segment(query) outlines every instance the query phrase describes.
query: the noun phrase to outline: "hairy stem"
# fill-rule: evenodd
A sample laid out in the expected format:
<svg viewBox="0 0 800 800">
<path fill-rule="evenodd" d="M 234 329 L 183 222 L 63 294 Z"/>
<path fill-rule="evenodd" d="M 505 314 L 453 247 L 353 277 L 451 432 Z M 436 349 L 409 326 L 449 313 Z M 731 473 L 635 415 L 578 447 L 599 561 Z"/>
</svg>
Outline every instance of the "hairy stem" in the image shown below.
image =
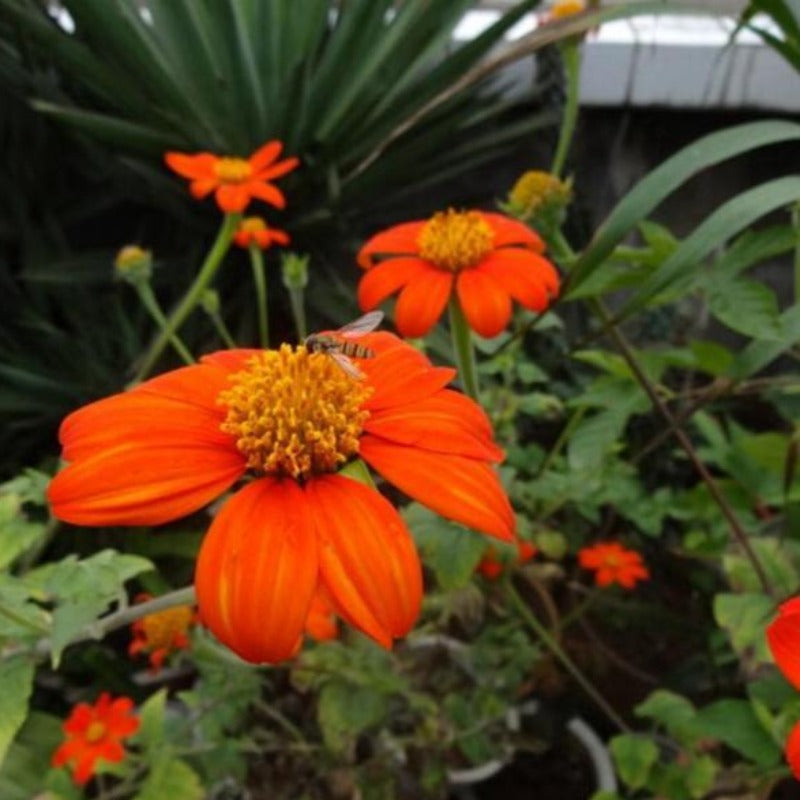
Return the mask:
<svg viewBox="0 0 800 800">
<path fill-rule="evenodd" d="M 473 399 L 479 401 L 479 386 L 477 376 L 477 371 L 470 329 L 456 297 L 454 297 L 450 299 L 449 308 L 450 328 L 454 352 L 460 380 L 465 393 Z"/>
</svg>

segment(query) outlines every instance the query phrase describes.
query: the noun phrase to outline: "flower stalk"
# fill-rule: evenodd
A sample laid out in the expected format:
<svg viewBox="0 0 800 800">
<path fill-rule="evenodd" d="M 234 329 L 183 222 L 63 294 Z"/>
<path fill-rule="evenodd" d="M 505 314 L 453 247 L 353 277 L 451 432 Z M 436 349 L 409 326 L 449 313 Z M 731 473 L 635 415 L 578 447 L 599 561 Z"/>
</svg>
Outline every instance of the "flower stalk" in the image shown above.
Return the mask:
<svg viewBox="0 0 800 800">
<path fill-rule="evenodd" d="M 195 359 L 176 332 L 168 333 L 168 322 L 149 283 L 142 281 L 138 281 L 133 284 L 143 305 L 157 325 L 162 334 L 166 333 L 169 342 L 181 358 L 187 365 L 195 363 Z"/>
<path fill-rule="evenodd" d="M 479 387 L 477 375 L 477 370 L 470 328 L 456 297 L 452 297 L 449 303 L 450 328 L 456 362 L 463 389 L 468 396 L 477 401 L 479 397 Z"/>
<path fill-rule="evenodd" d="M 203 263 L 194 281 L 167 320 L 166 325 L 147 351 L 137 371 L 133 384 L 139 383 L 148 376 L 169 342 L 201 300 L 203 293 L 212 282 L 230 245 L 241 215 L 237 213 L 229 213 L 224 218 L 216 238 Z"/>
<path fill-rule="evenodd" d="M 253 242 L 248 247 L 256 296 L 259 337 L 259 341 L 262 348 L 269 348 L 268 303 L 267 281 L 263 255 L 258 245 Z"/>
<path fill-rule="evenodd" d="M 562 175 L 573 137 L 577 121 L 579 105 L 579 86 L 581 61 L 580 54 L 580 39 L 569 39 L 564 42 L 560 49 L 564 67 L 566 80 L 566 97 L 557 146 L 550 172 L 558 177 Z"/>
</svg>

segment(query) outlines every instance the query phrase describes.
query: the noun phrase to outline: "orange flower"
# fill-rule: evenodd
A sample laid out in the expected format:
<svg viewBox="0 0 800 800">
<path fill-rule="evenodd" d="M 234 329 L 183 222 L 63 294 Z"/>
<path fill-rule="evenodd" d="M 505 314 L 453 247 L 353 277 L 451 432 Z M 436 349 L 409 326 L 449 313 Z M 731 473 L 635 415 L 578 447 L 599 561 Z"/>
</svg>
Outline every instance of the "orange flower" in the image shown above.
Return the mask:
<svg viewBox="0 0 800 800">
<path fill-rule="evenodd" d="M 268 249 L 273 243 L 285 246 L 291 241 L 288 235 L 284 230 L 269 227 L 263 218 L 258 216 L 250 216 L 241 220 L 233 239 L 238 246 L 246 248 L 255 243 L 261 249 Z"/>
<path fill-rule="evenodd" d="M 476 568 L 487 580 L 496 580 L 504 571 L 507 565 L 500 557 L 495 547 L 489 546 L 485 554 Z M 517 541 L 517 553 L 516 564 L 523 564 L 528 562 L 535 556 L 537 549 L 532 543 L 522 540 Z"/>
<path fill-rule="evenodd" d="M 336 622 L 334 604 L 321 585 L 314 596 L 309 610 L 305 625 L 305 632 L 316 641 L 321 642 L 333 639 L 338 636 L 338 627 Z"/>
<path fill-rule="evenodd" d="M 70 762 L 74 781 L 80 785 L 87 783 L 94 773 L 96 761 L 120 762 L 126 754 L 120 741 L 134 733 L 139 729 L 140 721 L 132 712 L 134 705 L 131 699 L 123 696 L 112 701 L 110 694 L 103 692 L 93 706 L 86 703 L 80 703 L 74 707 L 69 717 L 62 726 L 67 738 L 55 751 L 51 760 L 52 766 L 59 767 Z"/>
<path fill-rule="evenodd" d="M 636 552 L 625 548 L 615 542 L 600 542 L 592 546 L 582 548 L 578 554 L 578 561 L 583 568 L 595 571 L 595 581 L 597 585 L 603 587 L 615 583 L 627 589 L 632 589 L 638 581 L 650 578 L 648 569 L 644 565 L 640 555 Z"/>
<path fill-rule="evenodd" d="M 436 214 L 428 220 L 410 222 L 395 226 L 372 237 L 358 253 L 358 263 L 366 272 L 358 286 L 358 298 L 362 310 L 372 310 L 393 293 L 400 291 L 395 311 L 397 328 L 404 337 L 424 336 L 437 322 L 454 291 L 471 328 L 484 337 L 497 336 L 510 321 L 512 297 L 526 308 L 542 312 L 559 291 L 559 277 L 553 265 L 542 256 L 544 244 L 538 235 L 520 222 L 499 214 L 476 211 L 459 212 L 452 210 Z"/>
<path fill-rule="evenodd" d="M 778 617 L 767 627 L 766 636 L 771 651 L 777 665 L 785 677 L 795 688 L 800 689 L 800 596 L 782 604 L 779 608 Z M 800 722 L 792 730 L 787 740 L 785 751 L 787 760 L 795 777 L 800 780 Z"/>
<path fill-rule="evenodd" d="M 166 609 L 146 616 L 132 623 L 131 627 L 133 638 L 127 653 L 133 656 L 142 652 L 148 653 L 151 667 L 154 672 L 160 670 L 167 655 L 176 650 L 187 649 L 191 643 L 187 633 L 195 621 L 195 613 L 191 606 L 185 605 Z M 136 602 L 143 602 L 153 598 L 148 594 L 137 595 Z"/>
<path fill-rule="evenodd" d="M 190 191 L 195 198 L 202 199 L 214 190 L 218 208 L 227 213 L 242 212 L 253 198 L 262 200 L 278 208 L 285 208 L 286 202 L 283 193 L 269 181 L 283 176 L 297 167 L 299 163 L 298 159 L 293 157 L 276 162 L 284 145 L 278 141 L 269 141 L 257 150 L 247 159 L 236 157 L 220 157 L 208 152 L 193 154 L 170 152 L 165 153 L 166 164 L 176 173 L 191 180 Z"/>
<path fill-rule="evenodd" d="M 582 13 L 586 10 L 586 3 L 582 0 L 556 0 L 549 9 L 546 18 L 547 21 L 564 19 Z"/>
<path fill-rule="evenodd" d="M 376 355 L 357 360 L 365 380 L 356 380 L 328 355 L 283 345 L 279 350 L 227 350 L 204 357 L 200 363 L 163 374 L 129 391 L 91 404 L 65 418 L 60 431 L 64 459 L 71 463 L 51 481 L 48 493 L 56 517 L 78 525 L 155 525 L 171 521 L 202 508 L 248 474 L 256 477 L 227 500 L 213 521 L 200 551 L 195 578 L 201 620 L 221 641 L 250 662 L 277 662 L 290 656 L 299 642 L 317 586 L 324 586 L 338 615 L 387 647 L 413 625 L 421 602 L 421 568 L 410 534 L 394 507 L 373 488 L 338 470 L 359 457 L 406 494 L 447 517 L 504 540 L 514 540 L 514 515 L 492 464 L 504 456 L 493 441 L 490 422 L 478 404 L 445 386 L 456 374 L 451 368 L 433 367 L 424 355 L 387 332 L 378 332 L 358 339 Z"/>
</svg>

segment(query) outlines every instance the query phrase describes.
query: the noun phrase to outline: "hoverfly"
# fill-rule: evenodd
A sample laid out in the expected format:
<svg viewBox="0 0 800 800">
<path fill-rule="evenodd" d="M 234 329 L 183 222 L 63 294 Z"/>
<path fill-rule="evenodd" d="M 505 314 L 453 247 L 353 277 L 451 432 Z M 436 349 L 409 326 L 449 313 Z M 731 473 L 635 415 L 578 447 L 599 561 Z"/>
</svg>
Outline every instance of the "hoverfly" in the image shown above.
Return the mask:
<svg viewBox="0 0 800 800">
<path fill-rule="evenodd" d="M 351 360 L 351 358 L 374 358 L 375 352 L 371 349 L 352 340 L 372 331 L 378 327 L 383 319 L 384 315 L 383 311 L 371 311 L 331 333 L 318 333 L 310 335 L 303 341 L 309 352 L 323 353 L 331 356 L 339 366 L 349 375 L 362 381 L 365 376 Z"/>
</svg>

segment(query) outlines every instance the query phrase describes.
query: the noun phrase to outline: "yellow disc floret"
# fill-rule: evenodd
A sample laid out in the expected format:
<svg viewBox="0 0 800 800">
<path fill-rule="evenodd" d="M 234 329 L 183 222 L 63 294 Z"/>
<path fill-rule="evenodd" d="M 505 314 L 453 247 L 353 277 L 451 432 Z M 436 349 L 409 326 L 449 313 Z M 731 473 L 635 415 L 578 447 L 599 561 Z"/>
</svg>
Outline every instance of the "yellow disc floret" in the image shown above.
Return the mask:
<svg viewBox="0 0 800 800">
<path fill-rule="evenodd" d="M 250 164 L 247 160 L 239 158 L 223 157 L 218 160 L 214 167 L 217 176 L 223 183 L 239 183 L 249 178 L 252 173 L 252 168 Z"/>
<path fill-rule="evenodd" d="M 145 616 L 140 622 L 140 626 L 143 636 L 146 641 L 146 650 L 151 651 L 162 649 L 171 649 L 175 643 L 176 637 L 185 636 L 194 619 L 193 609 L 189 606 L 179 606 Z"/>
<path fill-rule="evenodd" d="M 228 410 L 221 430 L 235 437 L 237 449 L 246 457 L 248 466 L 259 473 L 305 478 L 313 474 L 334 472 L 359 451 L 359 436 L 370 413 L 362 408 L 373 388 L 350 376 L 326 353 L 311 353 L 302 345 L 295 349 L 283 344 L 279 350 L 265 351 L 253 357 L 244 370 L 232 376 L 232 386 L 219 395 L 218 402 Z"/>
<path fill-rule="evenodd" d="M 429 219 L 419 235 L 418 243 L 420 256 L 441 269 L 457 272 L 476 265 L 492 250 L 494 238 L 492 229 L 480 213 L 475 211 L 459 212 L 449 208 L 446 212 L 439 212 Z"/>
<path fill-rule="evenodd" d="M 268 227 L 264 219 L 258 216 L 250 216 L 241 220 L 238 230 L 249 233 L 255 233 L 267 230 Z"/>
<path fill-rule="evenodd" d="M 101 740 L 106 734 L 106 725 L 102 722 L 98 720 L 93 720 L 86 729 L 85 738 L 88 743 L 93 744 Z"/>
</svg>

